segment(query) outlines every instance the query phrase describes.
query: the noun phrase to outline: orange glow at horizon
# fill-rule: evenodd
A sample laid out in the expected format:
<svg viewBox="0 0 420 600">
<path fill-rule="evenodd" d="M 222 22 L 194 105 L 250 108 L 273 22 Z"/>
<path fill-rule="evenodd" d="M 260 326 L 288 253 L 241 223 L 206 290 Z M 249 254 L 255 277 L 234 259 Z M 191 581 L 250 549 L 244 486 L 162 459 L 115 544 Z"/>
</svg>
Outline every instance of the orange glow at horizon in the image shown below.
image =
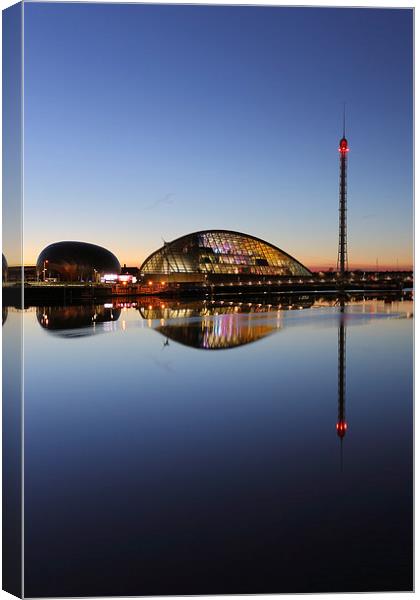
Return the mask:
<svg viewBox="0 0 420 600">
<path fill-rule="evenodd" d="M 374 271 L 413 271 L 413 262 L 412 257 L 390 260 L 378 261 L 378 266 L 376 263 L 376 258 L 370 258 L 366 260 L 349 260 L 349 271 L 359 270 Z M 140 267 L 146 258 L 160 246 L 155 247 L 149 251 L 141 250 L 137 256 L 119 254 L 115 247 L 110 244 L 102 244 L 99 242 L 95 241 L 91 243 L 97 243 L 111 250 L 118 258 L 122 267 L 124 264 L 128 267 Z M 313 259 L 305 260 L 305 257 L 287 249 L 285 250 L 310 270 L 314 272 L 325 271 L 337 271 L 336 259 L 326 260 L 326 259 L 317 261 Z M 24 266 L 34 266 L 39 253 L 32 250 L 24 253 Z M 17 260 L 8 260 L 9 267 L 18 266 Z"/>
</svg>

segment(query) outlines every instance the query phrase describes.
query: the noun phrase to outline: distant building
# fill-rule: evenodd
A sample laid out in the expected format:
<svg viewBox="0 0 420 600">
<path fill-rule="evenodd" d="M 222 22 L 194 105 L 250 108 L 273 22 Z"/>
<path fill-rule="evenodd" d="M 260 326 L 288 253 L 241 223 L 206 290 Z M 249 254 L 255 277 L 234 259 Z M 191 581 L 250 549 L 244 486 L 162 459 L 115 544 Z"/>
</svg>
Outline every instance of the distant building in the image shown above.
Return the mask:
<svg viewBox="0 0 420 600">
<path fill-rule="evenodd" d="M 208 230 L 189 234 L 168 243 L 148 257 L 140 268 L 140 276 L 151 281 L 186 283 L 212 281 L 268 280 L 278 277 L 304 277 L 311 276 L 311 272 L 297 260 L 282 250 L 271 244 L 253 236 L 233 231 L 219 230 Z"/>
<path fill-rule="evenodd" d="M 128 265 L 124 264 L 121 269 L 121 275 L 130 275 L 133 277 L 138 278 L 139 274 L 139 268 L 137 267 L 128 267 L 126 266 Z"/>
<path fill-rule="evenodd" d="M 31 265 L 29 266 L 24 266 L 24 281 L 27 282 L 36 282 L 37 280 L 37 272 L 36 267 L 35 265 Z"/>
<path fill-rule="evenodd" d="M 73 241 L 62 241 L 47 246 L 41 253 L 38 258 L 36 266 L 37 278 L 41 281 L 92 282 L 100 281 L 101 277 L 107 274 L 119 275 L 121 268 L 119 261 L 113 253 L 102 247 L 90 243 Z"/>
<path fill-rule="evenodd" d="M 8 278 L 8 264 L 6 258 L 4 254 L 2 254 L 2 281 L 3 283 L 7 282 Z"/>
</svg>

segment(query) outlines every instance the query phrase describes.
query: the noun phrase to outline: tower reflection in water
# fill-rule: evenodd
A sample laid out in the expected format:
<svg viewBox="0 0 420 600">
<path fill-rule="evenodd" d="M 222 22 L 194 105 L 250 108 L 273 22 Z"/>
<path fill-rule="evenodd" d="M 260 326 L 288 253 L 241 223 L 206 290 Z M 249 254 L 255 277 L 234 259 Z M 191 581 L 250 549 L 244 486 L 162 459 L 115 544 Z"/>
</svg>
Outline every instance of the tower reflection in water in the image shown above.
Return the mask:
<svg viewBox="0 0 420 600">
<path fill-rule="evenodd" d="M 345 306 L 345 299 L 341 297 L 339 301 L 340 311 L 338 333 L 338 416 L 336 426 L 337 434 L 340 439 L 340 458 L 341 470 L 343 467 L 343 440 L 347 430 L 347 425 L 345 411 L 346 377 L 346 339 Z"/>
<path fill-rule="evenodd" d="M 113 307 L 111 303 L 110 305 L 93 305 L 54 307 L 50 306 L 46 307 L 37 307 L 36 312 L 37 320 L 42 327 L 57 335 L 64 337 L 80 337 L 92 335 L 107 330 L 106 324 L 109 324 L 112 329 L 112 324 L 120 318 L 121 309 Z M 95 326 L 99 324 L 105 324 L 100 329 Z"/>
<path fill-rule="evenodd" d="M 190 303 L 176 303 L 169 305 L 161 302 L 138 307 L 142 317 L 148 321 L 159 320 L 161 324 L 154 328 L 166 338 L 165 346 L 169 345 L 169 339 L 181 344 L 199 349 L 211 350 L 228 349 L 251 343 L 270 335 L 282 327 L 282 323 L 280 310 L 286 306 L 256 303 L 242 303 L 238 304 L 231 301 L 209 301 Z M 313 304 L 313 300 L 299 297 L 291 305 L 289 299 L 286 307 L 292 309 L 300 309 L 309 307 Z"/>
</svg>

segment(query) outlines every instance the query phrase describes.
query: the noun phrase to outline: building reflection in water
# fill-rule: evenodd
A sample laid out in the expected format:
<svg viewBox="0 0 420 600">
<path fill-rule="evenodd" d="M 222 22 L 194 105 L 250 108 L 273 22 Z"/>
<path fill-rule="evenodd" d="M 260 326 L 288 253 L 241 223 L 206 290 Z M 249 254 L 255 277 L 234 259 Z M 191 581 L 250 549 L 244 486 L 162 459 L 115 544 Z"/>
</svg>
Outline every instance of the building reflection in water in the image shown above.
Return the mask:
<svg viewBox="0 0 420 600">
<path fill-rule="evenodd" d="M 169 345 L 169 339 L 181 344 L 200 349 L 212 350 L 233 348 L 259 340 L 282 328 L 282 322 L 280 310 L 288 309 L 300 309 L 310 307 L 314 302 L 308 297 L 295 297 L 292 302 L 289 298 L 279 305 L 265 304 L 255 302 L 239 303 L 227 300 L 192 302 L 187 304 L 179 302 L 170 303 L 160 302 L 151 303 L 139 307 L 139 311 L 143 318 L 149 321 L 159 320 L 160 324 L 154 329 L 166 337 L 165 346 Z M 262 319 L 257 319 L 259 313 Z"/>
<path fill-rule="evenodd" d="M 37 307 L 36 312 L 37 320 L 42 327 L 58 335 L 65 337 L 79 337 L 92 335 L 100 331 L 107 331 L 106 324 L 111 325 L 119 319 L 122 310 L 111 305 L 92 305 L 76 306 L 54 307 Z M 96 326 L 99 324 L 105 324 L 99 330 Z"/>
<path fill-rule="evenodd" d="M 253 342 L 266 336 L 272 333 L 281 326 L 279 320 L 277 324 L 260 324 L 254 325 L 250 319 L 243 315 L 237 314 L 222 314 L 212 317 L 204 317 L 201 321 L 183 325 L 170 325 L 158 326 L 156 330 L 167 338 L 191 347 L 210 350 L 225 349 L 232 348 Z"/>
</svg>

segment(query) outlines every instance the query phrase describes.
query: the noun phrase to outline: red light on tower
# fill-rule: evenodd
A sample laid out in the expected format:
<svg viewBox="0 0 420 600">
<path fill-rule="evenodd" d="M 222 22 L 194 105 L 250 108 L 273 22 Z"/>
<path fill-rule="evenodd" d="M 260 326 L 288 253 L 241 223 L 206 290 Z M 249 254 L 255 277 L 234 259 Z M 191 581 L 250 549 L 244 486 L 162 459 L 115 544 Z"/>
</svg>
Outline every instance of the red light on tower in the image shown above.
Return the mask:
<svg viewBox="0 0 420 600">
<path fill-rule="evenodd" d="M 343 155 L 349 151 L 348 143 L 345 137 L 343 137 L 340 141 L 340 147 L 339 145 L 338 151 Z"/>
</svg>

